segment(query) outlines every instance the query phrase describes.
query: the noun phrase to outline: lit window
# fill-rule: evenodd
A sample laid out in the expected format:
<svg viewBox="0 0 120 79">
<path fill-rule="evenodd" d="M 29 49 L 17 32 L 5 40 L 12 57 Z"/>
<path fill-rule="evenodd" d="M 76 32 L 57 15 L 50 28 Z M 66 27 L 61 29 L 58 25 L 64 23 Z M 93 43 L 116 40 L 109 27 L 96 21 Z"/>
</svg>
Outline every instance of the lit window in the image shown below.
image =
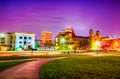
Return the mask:
<svg viewBox="0 0 120 79">
<path fill-rule="evenodd" d="M 56 38 L 56 42 L 58 42 L 58 38 Z"/>
</svg>

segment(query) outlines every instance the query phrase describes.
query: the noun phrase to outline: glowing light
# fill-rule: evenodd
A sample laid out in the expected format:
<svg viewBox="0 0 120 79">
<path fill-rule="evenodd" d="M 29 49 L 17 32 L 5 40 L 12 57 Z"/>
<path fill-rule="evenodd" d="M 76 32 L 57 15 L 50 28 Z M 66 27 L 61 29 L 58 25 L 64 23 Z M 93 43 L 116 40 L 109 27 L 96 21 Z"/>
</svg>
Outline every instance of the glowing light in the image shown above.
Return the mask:
<svg viewBox="0 0 120 79">
<path fill-rule="evenodd" d="M 61 43 L 65 43 L 65 38 L 64 37 L 60 39 L 60 41 Z"/>
<path fill-rule="evenodd" d="M 4 38 L 5 36 L 2 32 L 0 35 L 1 38 Z"/>
<path fill-rule="evenodd" d="M 95 49 L 94 44 L 92 41 L 91 45 L 91 49 Z"/>
<path fill-rule="evenodd" d="M 71 45 L 69 45 L 69 49 L 72 50 L 73 46 Z"/>
<path fill-rule="evenodd" d="M 100 47 L 100 42 L 99 41 L 95 41 L 94 45 L 95 43 L 95 49 L 99 49 Z"/>
<path fill-rule="evenodd" d="M 57 50 L 60 48 L 57 46 L 54 48 Z"/>
</svg>

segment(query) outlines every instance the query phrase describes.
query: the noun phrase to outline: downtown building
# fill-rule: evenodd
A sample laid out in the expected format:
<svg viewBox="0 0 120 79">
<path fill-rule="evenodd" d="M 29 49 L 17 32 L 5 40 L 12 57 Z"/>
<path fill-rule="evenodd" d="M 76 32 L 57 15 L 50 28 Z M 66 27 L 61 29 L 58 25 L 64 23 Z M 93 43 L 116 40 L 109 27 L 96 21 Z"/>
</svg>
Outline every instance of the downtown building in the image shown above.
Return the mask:
<svg viewBox="0 0 120 79">
<path fill-rule="evenodd" d="M 7 33 L 1 33 L 0 36 L 0 50 L 27 50 L 31 48 L 34 49 L 35 47 L 34 48 L 35 38 L 35 34 L 34 33 L 22 32 L 9 32 Z"/>
<path fill-rule="evenodd" d="M 101 37 L 101 49 L 104 50 L 120 50 L 120 38 L 118 38 L 106 36 L 107 37 Z"/>
<path fill-rule="evenodd" d="M 97 30 L 95 34 L 94 35 L 94 31 L 95 30 L 91 29 L 89 31 L 89 36 L 90 48 L 92 50 L 96 50 L 101 48 L 101 38 L 100 31 Z"/>
<path fill-rule="evenodd" d="M 53 43 L 52 38 L 52 32 L 48 31 L 42 31 L 41 34 L 41 40 L 38 40 L 41 42 L 40 47 L 42 50 L 46 50 L 50 48 L 51 48 L 51 44 Z"/>
<path fill-rule="evenodd" d="M 0 50 L 6 51 L 4 50 L 10 50 L 10 46 L 11 48 L 10 43 L 10 35 L 7 33 L 0 33 Z"/>
<path fill-rule="evenodd" d="M 90 38 L 83 36 L 76 36 L 76 35 L 73 29 L 69 27 L 64 30 L 60 31 L 58 35 L 55 37 L 56 47 L 55 46 L 56 50 L 79 50 L 80 48 L 80 41 L 83 40 L 87 40 Z"/>
<path fill-rule="evenodd" d="M 59 32 L 59 33 L 55 38 L 55 42 L 56 44 L 55 49 L 58 50 L 79 50 L 84 49 L 84 50 L 88 49 L 92 50 L 96 50 L 96 47 L 98 47 L 98 43 L 100 42 L 100 32 L 98 31 L 97 30 L 95 35 L 94 32 L 91 28 L 89 31 L 89 36 L 77 36 L 72 28 L 69 27 L 67 28 L 66 29 Z"/>
<path fill-rule="evenodd" d="M 46 41 L 52 41 L 52 32 L 46 31 L 42 31 L 41 34 L 41 40 L 44 44 Z"/>
</svg>

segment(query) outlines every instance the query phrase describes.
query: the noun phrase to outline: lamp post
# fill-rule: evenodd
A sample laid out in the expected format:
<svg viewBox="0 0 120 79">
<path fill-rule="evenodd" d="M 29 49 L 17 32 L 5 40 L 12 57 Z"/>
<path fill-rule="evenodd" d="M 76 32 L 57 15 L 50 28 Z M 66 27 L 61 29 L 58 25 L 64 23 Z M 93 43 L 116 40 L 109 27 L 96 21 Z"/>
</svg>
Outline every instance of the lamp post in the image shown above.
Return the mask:
<svg viewBox="0 0 120 79">
<path fill-rule="evenodd" d="M 32 49 L 33 42 L 31 42 L 31 55 L 33 55 L 33 47 Z"/>
<path fill-rule="evenodd" d="M 100 42 L 99 41 L 95 41 L 95 47 L 97 51 L 96 52 L 96 53 L 98 57 L 98 52 L 100 44 Z"/>
<path fill-rule="evenodd" d="M 63 36 L 60 40 L 60 42 L 62 45 L 62 49 L 65 47 L 63 46 L 65 42 L 66 41 L 64 37 Z"/>
</svg>

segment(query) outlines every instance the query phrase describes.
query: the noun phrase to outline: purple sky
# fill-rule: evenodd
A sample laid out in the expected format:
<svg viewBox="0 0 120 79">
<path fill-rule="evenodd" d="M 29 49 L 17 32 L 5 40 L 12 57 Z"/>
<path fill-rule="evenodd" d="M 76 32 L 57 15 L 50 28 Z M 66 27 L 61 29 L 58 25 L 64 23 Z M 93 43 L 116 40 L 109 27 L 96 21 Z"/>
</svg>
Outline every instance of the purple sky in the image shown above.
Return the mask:
<svg viewBox="0 0 120 79">
<path fill-rule="evenodd" d="M 39 39 L 40 39 L 40 35 L 41 31 L 45 30 L 52 31 L 53 33 L 53 38 L 62 30 L 69 26 L 70 27 L 72 27 L 75 31 L 77 35 L 84 36 L 88 36 L 88 33 L 89 29 L 100 30 L 102 36 L 112 35 L 116 35 L 120 37 L 120 1 L 118 0 L 0 0 L 0 32 L 9 32 L 13 31 L 24 32 L 33 32 L 36 34 L 36 38 Z"/>
</svg>

